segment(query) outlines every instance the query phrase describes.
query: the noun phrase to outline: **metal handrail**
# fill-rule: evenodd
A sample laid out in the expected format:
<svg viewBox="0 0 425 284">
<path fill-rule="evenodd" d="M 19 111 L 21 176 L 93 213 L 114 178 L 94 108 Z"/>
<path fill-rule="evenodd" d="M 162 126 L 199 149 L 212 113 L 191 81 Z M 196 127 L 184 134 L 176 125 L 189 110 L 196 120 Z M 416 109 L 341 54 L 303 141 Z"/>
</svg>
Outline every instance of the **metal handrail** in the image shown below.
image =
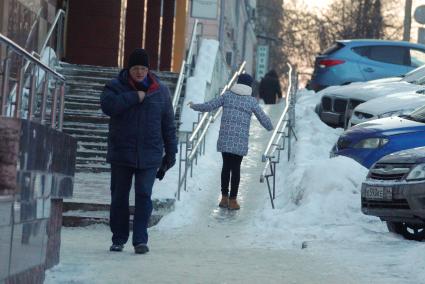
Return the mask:
<svg viewBox="0 0 425 284">
<path fill-rule="evenodd" d="M 267 158 L 269 158 L 271 154 L 273 154 L 276 148 L 274 147 L 272 152 L 272 147 L 275 143 L 275 139 L 277 135 L 281 136 L 284 134 L 280 132 L 281 126 L 285 118 L 288 111 L 290 105 L 289 101 L 290 97 L 290 93 L 292 85 L 292 81 L 291 83 L 292 78 L 291 73 L 292 75 L 292 66 L 288 63 L 289 69 L 289 73 L 288 71 L 289 79 L 289 85 L 287 90 L 286 99 L 286 105 L 281 115 L 270 139 L 264 152 L 262 156 L 262 162 L 266 162 Z"/>
<path fill-rule="evenodd" d="M 59 9 L 56 15 L 55 19 L 52 24 L 48 32 L 45 40 L 42 46 L 40 53 L 41 54 L 47 46 L 47 45 L 53 34 L 54 29 L 55 29 L 58 24 L 60 19 L 65 17 L 65 11 L 61 9 Z"/>
<path fill-rule="evenodd" d="M 200 151 L 202 152 L 202 146 L 205 151 L 205 138 L 208 131 L 209 127 L 215 120 L 222 110 L 222 107 L 215 113 L 207 112 L 203 114 L 192 133 L 186 133 L 186 139 L 180 143 L 180 147 L 179 170 L 179 175 L 177 195 L 177 199 L 180 200 L 180 194 L 181 188 L 184 183 L 184 190 L 186 191 L 187 174 L 190 166 L 192 176 L 193 161 L 197 158 Z M 239 74 L 243 73 L 245 68 L 246 62 L 244 61 L 220 93 L 220 96 L 224 94 L 232 86 Z M 182 173 L 182 162 L 185 162 L 183 176 Z M 184 150 L 182 144 L 186 144 L 186 148 Z M 184 159 L 183 156 L 183 150 L 184 152 Z"/>
<path fill-rule="evenodd" d="M 13 50 L 18 54 L 24 57 L 26 60 L 31 61 L 36 64 L 45 71 L 51 74 L 56 77 L 60 80 L 64 82 L 65 82 L 65 77 L 48 66 L 43 63 L 38 59 L 7 37 L 0 33 L 0 43 L 2 42 L 3 43 Z"/>
<path fill-rule="evenodd" d="M 54 29 L 55 29 L 59 22 L 59 20 L 63 19 L 65 16 L 65 11 L 61 9 L 59 9 L 53 22 L 46 36 L 46 38 L 41 48 L 39 53 L 33 52 L 35 51 L 31 52 L 32 57 L 33 56 L 38 55 L 42 56 L 43 55 L 48 43 L 50 40 L 53 34 Z M 10 94 L 11 99 L 13 100 L 13 99 L 16 94 L 17 83 L 15 83 Z M 28 62 L 25 64 L 23 72 L 26 73 L 31 63 L 30 61 L 26 61 Z M 50 55 L 49 53 L 49 58 L 48 63 L 50 63 Z"/>
<path fill-rule="evenodd" d="M 193 58 L 192 58 L 196 37 L 197 28 L 199 23 L 198 19 L 196 19 L 193 28 L 191 36 L 191 40 L 189 45 L 189 49 L 185 60 L 183 60 L 178 79 L 176 88 L 173 97 L 172 103 L 174 111 L 176 111 L 178 102 L 179 100 L 184 80 L 185 79 L 190 75 L 189 72 L 192 65 L 192 62 Z"/>
<path fill-rule="evenodd" d="M 280 152 L 284 150 L 285 142 L 285 138 L 288 138 L 287 147 L 288 145 L 288 160 L 290 159 L 291 143 L 291 136 L 294 135 L 295 139 L 297 139 L 293 128 L 295 124 L 295 97 L 297 89 L 297 77 L 290 64 L 288 64 L 289 68 L 288 77 L 289 75 L 289 83 L 286 96 L 286 105 L 280 117 L 273 133 L 262 156 L 262 161 L 266 163 L 260 177 L 260 181 L 262 184 L 265 180 L 267 183 L 269 195 L 272 207 L 274 210 L 274 205 L 276 182 L 276 164 L 280 162 Z M 269 179 L 271 176 L 273 179 L 273 183 L 271 187 Z M 276 155 L 276 150 L 278 150 L 278 154 Z M 270 175 L 268 172 L 270 169 Z"/>
<path fill-rule="evenodd" d="M 45 124 L 47 99 L 50 81 L 49 79 L 50 75 L 55 81 L 55 88 L 53 96 L 53 102 L 56 104 L 52 106 L 50 111 L 51 119 L 51 126 L 56 128 L 56 107 L 58 91 L 60 94 L 59 124 L 57 128 L 60 130 L 62 129 L 64 106 L 64 92 L 65 78 L 60 74 L 55 71 L 7 37 L 0 33 L 0 45 L 5 45 L 6 49 L 2 75 L 2 98 L 0 104 L 0 116 L 8 116 L 6 111 L 7 103 L 7 98 L 9 98 L 10 62 L 12 53 L 16 54 L 31 64 L 33 64 L 30 80 L 30 88 L 27 118 L 32 121 L 33 110 L 36 93 L 36 68 L 44 70 L 45 74 L 41 96 L 41 109 L 40 120 L 41 124 Z M 13 113 L 13 117 L 20 118 L 21 104 L 25 82 L 25 70 L 22 66 L 18 71 L 18 78 L 15 90 L 15 110 Z"/>
</svg>

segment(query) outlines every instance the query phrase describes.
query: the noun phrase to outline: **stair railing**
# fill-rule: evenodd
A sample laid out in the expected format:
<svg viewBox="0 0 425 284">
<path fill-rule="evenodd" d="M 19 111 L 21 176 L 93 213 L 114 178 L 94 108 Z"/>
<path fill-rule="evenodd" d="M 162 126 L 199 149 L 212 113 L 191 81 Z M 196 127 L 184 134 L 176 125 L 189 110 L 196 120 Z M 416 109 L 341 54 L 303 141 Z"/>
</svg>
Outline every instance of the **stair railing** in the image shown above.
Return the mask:
<svg viewBox="0 0 425 284">
<path fill-rule="evenodd" d="M 37 58 L 44 55 L 45 52 L 48 45 L 51 40 L 55 30 L 57 31 L 56 36 L 56 46 L 55 51 L 57 56 L 60 58 L 63 53 L 63 33 L 65 14 L 65 10 L 59 9 L 54 20 L 47 33 L 44 41 L 38 53 L 33 51 L 31 55 Z M 10 116 L 14 111 L 14 107 L 12 101 L 16 101 L 15 98 L 18 85 L 19 84 L 15 83 L 11 90 L 8 100 L 8 112 Z M 24 81 L 24 85 L 28 85 L 30 80 L 30 74 L 28 74 L 28 69 L 31 63 L 28 60 L 24 67 L 22 72 L 27 75 Z M 36 88 L 39 88 L 41 80 L 43 80 L 44 72 L 38 74 L 38 80 L 36 80 Z M 52 49 L 48 49 L 48 55 L 47 64 L 49 67 L 51 62 L 52 56 Z"/>
<path fill-rule="evenodd" d="M 4 46 L 6 51 L 1 70 L 1 85 L 0 116 L 7 116 L 17 118 L 25 118 L 29 120 L 33 120 L 37 119 L 41 124 L 46 124 L 47 102 L 49 98 L 49 87 L 53 86 L 53 90 L 50 100 L 51 104 L 50 109 L 50 124 L 52 128 L 56 128 L 62 130 L 63 121 L 64 99 L 65 78 L 60 74 L 55 71 L 7 37 L 0 33 L 0 46 Z M 14 80 L 11 73 L 12 56 L 17 58 L 15 63 L 17 67 L 16 91 L 14 97 L 14 110 L 12 114 L 7 115 L 7 100 L 10 96 L 10 83 Z M 21 108 L 22 98 L 24 94 L 24 87 L 28 87 L 29 95 L 28 103 L 24 116 Z M 42 91 L 38 95 L 36 84 L 40 71 L 45 74 L 43 80 Z M 25 63 L 29 63 L 29 73 L 30 75 L 29 86 L 25 86 Z M 35 105 L 40 102 L 38 107 L 39 113 L 34 110 Z M 59 112 L 58 109 L 58 99 L 59 101 Z"/>
<path fill-rule="evenodd" d="M 196 18 L 193 28 L 191 36 L 191 39 L 188 52 L 185 60 L 183 60 L 180 70 L 179 75 L 172 102 L 174 112 L 176 112 L 183 85 L 185 80 L 191 75 L 191 71 L 193 59 L 193 51 L 195 46 L 197 29 L 199 22 Z"/>
<path fill-rule="evenodd" d="M 179 146 L 179 167 L 177 197 L 179 201 L 182 186 L 186 192 L 187 190 L 187 175 L 190 168 L 190 177 L 192 177 L 193 171 L 193 163 L 197 164 L 197 157 L 205 152 L 205 137 L 210 126 L 222 112 L 222 108 L 219 108 L 215 113 L 211 112 L 206 112 L 198 117 L 198 122 L 194 124 L 192 133 L 189 132 L 185 133 L 185 139 L 182 139 Z M 220 96 L 230 89 L 240 74 L 244 72 L 246 62 L 244 61 L 219 94 Z"/>
<path fill-rule="evenodd" d="M 266 181 L 271 204 L 273 209 L 275 208 L 274 204 L 276 184 L 276 166 L 280 161 L 280 154 L 285 148 L 285 143 L 287 140 L 287 158 L 289 162 L 291 155 L 291 144 L 292 134 L 297 141 L 294 129 L 295 125 L 295 110 L 296 94 L 298 87 L 298 82 L 297 75 L 290 64 L 288 64 L 289 68 L 288 77 L 289 75 L 289 83 L 286 96 L 286 105 L 279 119 L 272 135 L 262 156 L 262 162 L 266 162 L 260 177 L 260 182 L 263 183 Z M 269 178 L 272 178 L 272 185 L 270 182 Z"/>
</svg>

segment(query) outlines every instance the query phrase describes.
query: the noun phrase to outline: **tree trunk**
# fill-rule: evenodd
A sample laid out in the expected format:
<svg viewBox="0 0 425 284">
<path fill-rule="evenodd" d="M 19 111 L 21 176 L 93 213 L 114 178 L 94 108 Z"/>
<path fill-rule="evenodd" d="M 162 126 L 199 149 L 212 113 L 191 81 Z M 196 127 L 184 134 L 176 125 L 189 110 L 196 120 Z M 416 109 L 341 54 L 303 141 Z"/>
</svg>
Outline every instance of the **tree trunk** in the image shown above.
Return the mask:
<svg viewBox="0 0 425 284">
<path fill-rule="evenodd" d="M 403 41 L 410 41 L 411 20 L 412 6 L 412 0 L 405 0 L 405 9 L 404 24 Z"/>
</svg>

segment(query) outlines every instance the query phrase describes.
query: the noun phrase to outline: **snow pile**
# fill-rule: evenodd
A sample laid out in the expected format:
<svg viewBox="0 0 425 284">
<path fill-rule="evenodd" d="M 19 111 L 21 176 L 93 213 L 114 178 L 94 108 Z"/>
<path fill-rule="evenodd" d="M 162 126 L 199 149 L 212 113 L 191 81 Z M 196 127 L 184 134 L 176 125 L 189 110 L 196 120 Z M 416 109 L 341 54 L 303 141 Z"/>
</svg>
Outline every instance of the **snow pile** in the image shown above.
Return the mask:
<svg viewBox="0 0 425 284">
<path fill-rule="evenodd" d="M 385 232 L 386 228 L 377 218 L 366 216 L 361 213 L 360 204 L 360 187 L 367 174 L 367 169 L 351 159 L 344 157 L 329 158 L 329 152 L 343 130 L 330 128 L 320 121 L 314 109 L 320 98 L 315 92 L 301 90 L 296 108 L 296 134 L 299 141 L 293 141 L 293 151 L 291 159 L 288 163 L 285 152 L 277 171 L 275 210 L 271 209 L 270 200 L 264 196 L 264 205 L 258 214 L 253 230 L 258 230 L 271 235 L 279 235 L 279 237 L 272 237 L 262 241 L 280 242 L 282 246 L 296 244 L 298 247 L 300 238 L 304 240 L 313 240 L 318 239 L 333 240 L 368 237 L 362 231 L 366 226 L 370 226 L 368 230 Z"/>
<path fill-rule="evenodd" d="M 212 77 L 218 51 L 218 41 L 203 39 L 201 45 L 194 72 L 194 76 L 188 78 L 186 86 L 186 93 L 181 116 L 181 120 L 180 131 L 185 131 L 192 132 L 192 127 L 194 122 L 198 121 L 198 113 L 190 109 L 186 104 L 191 101 L 195 103 L 204 103 L 207 90 L 207 84 L 211 84 Z"/>
</svg>

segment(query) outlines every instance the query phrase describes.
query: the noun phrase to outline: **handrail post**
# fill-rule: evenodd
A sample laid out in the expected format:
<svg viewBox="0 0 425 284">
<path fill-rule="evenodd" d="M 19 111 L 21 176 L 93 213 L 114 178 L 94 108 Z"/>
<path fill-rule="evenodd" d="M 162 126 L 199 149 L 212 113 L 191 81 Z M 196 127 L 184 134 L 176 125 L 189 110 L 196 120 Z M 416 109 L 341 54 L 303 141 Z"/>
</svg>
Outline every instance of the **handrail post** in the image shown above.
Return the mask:
<svg viewBox="0 0 425 284">
<path fill-rule="evenodd" d="M 16 118 L 20 118 L 21 114 L 21 103 L 22 97 L 21 99 L 23 89 L 24 79 L 24 67 L 21 67 L 19 70 L 18 75 L 18 79 L 16 93 L 15 104 L 14 117 Z"/>
<path fill-rule="evenodd" d="M 0 116 L 2 116 L 6 115 L 7 101 L 9 87 L 9 83 L 10 63 L 10 59 L 8 55 L 9 53 L 9 48 L 6 48 L 6 56 L 4 60 L 3 66 L 2 95 L 0 111 Z"/>
<path fill-rule="evenodd" d="M 51 109 L 51 127 L 54 128 L 55 128 L 56 122 L 56 118 L 57 104 L 58 88 L 56 83 L 55 82 L 55 87 L 53 93 L 53 97 Z"/>
<path fill-rule="evenodd" d="M 61 84 L 60 93 L 60 102 L 59 119 L 59 123 L 58 127 L 59 131 L 62 131 L 63 126 L 63 122 L 64 118 L 63 119 L 64 114 L 65 96 L 65 83 L 63 83 Z"/>
<path fill-rule="evenodd" d="M 48 74 L 45 74 L 45 78 L 43 84 L 42 98 L 41 109 L 41 119 L 40 123 L 44 125 L 45 124 L 45 120 L 46 108 L 49 83 L 48 78 Z"/>
<path fill-rule="evenodd" d="M 34 109 L 34 103 L 36 92 L 36 66 L 34 63 L 33 67 L 32 71 L 31 71 L 29 96 L 28 105 L 28 120 L 32 120 Z"/>
</svg>

